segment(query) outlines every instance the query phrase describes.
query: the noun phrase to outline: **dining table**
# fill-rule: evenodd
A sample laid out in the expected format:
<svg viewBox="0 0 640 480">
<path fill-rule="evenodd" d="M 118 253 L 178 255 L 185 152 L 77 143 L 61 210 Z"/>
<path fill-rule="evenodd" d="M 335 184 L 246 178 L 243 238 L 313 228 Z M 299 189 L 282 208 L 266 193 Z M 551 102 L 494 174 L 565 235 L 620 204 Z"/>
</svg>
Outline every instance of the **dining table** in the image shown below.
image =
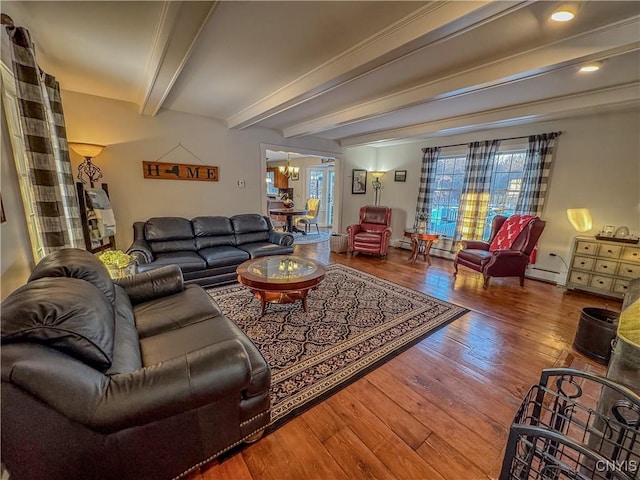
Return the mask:
<svg viewBox="0 0 640 480">
<path fill-rule="evenodd" d="M 294 223 L 294 216 L 303 216 L 308 214 L 308 210 L 301 208 L 294 208 L 287 208 L 269 209 L 269 215 L 280 215 L 286 217 L 286 231 L 290 233 L 300 233 L 306 236 L 306 232 L 297 228 Z"/>
</svg>

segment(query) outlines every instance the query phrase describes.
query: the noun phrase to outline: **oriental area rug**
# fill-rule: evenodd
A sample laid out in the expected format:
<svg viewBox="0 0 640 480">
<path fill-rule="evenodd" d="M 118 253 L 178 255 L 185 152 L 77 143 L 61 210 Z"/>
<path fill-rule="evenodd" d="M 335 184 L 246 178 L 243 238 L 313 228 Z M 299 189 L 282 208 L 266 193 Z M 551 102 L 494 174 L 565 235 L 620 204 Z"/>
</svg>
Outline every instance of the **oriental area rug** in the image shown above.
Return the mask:
<svg viewBox="0 0 640 480">
<path fill-rule="evenodd" d="M 247 288 L 238 284 L 211 288 L 207 291 L 228 318 L 232 320 L 248 335 L 265 357 L 272 370 L 271 402 L 272 412 L 270 431 L 322 400 L 462 315 L 468 310 L 343 265 L 328 265 L 325 280 L 307 296 L 308 313 L 304 313 L 301 303 L 268 305 L 264 315 L 260 317 L 260 301 L 253 296 Z"/>
</svg>

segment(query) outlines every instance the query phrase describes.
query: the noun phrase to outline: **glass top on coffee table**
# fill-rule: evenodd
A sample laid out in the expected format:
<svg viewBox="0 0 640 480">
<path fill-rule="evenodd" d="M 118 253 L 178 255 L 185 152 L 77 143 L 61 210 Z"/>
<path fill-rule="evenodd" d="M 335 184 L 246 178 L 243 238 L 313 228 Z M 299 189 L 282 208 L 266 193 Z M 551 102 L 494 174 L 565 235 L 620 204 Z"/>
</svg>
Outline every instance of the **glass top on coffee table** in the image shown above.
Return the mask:
<svg viewBox="0 0 640 480">
<path fill-rule="evenodd" d="M 249 288 L 252 292 L 261 302 L 261 314 L 263 314 L 267 303 L 291 303 L 301 299 L 305 313 L 307 309 L 306 298 L 309 290 L 317 287 L 325 277 L 326 270 L 322 264 L 314 260 L 292 255 L 282 255 L 258 258 L 246 261 L 237 268 L 238 281 Z"/>
<path fill-rule="evenodd" d="M 313 277 L 318 271 L 321 265 L 311 259 L 295 256 L 275 256 L 259 258 L 249 262 L 246 268 L 248 274 L 254 275 L 262 280 L 277 281 L 281 279 L 287 282 L 304 280 Z"/>
</svg>

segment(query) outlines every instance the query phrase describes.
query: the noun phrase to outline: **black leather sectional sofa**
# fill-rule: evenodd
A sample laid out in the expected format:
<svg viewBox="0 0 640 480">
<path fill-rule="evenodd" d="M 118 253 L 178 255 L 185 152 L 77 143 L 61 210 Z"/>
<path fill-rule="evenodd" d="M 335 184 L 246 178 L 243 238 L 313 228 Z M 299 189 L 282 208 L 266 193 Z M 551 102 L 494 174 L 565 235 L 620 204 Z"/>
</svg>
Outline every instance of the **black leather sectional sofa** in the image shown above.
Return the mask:
<svg viewBox="0 0 640 480">
<path fill-rule="evenodd" d="M 283 255 L 293 253 L 293 237 L 290 233 L 276 232 L 269 218 L 258 214 L 241 214 L 230 217 L 218 216 L 201 216 L 190 220 L 179 217 L 156 217 L 143 222 L 134 222 L 134 241 L 126 252 L 137 257 L 139 273 L 166 265 L 175 264 L 181 268 L 186 284 L 193 283 L 203 286 L 208 286 L 236 280 L 236 267 L 248 259 L 271 255 Z"/>
<path fill-rule="evenodd" d="M 244 333 L 221 312 L 206 292 L 197 285 L 184 286 L 180 270 L 175 265 L 124 278 L 115 285 L 103 265 L 90 253 L 77 249 L 64 249 L 48 255 L 36 266 L 27 284 L 15 291 L 2 304 L 1 455 L 11 479 L 67 480 L 72 479 L 131 480 L 175 478 L 243 442 L 253 441 L 270 422 L 270 369 L 262 355 Z"/>
</svg>

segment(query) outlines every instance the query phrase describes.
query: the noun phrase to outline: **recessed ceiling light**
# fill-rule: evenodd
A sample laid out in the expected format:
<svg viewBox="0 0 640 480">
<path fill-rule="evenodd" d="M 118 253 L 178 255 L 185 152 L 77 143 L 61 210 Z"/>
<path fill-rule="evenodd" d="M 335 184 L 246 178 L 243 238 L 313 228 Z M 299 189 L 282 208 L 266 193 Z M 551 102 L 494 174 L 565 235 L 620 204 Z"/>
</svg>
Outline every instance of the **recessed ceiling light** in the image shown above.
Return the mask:
<svg viewBox="0 0 640 480">
<path fill-rule="evenodd" d="M 571 20 L 575 17 L 575 13 L 574 12 L 570 10 L 565 8 L 561 8 L 553 12 L 551 16 L 551 19 L 558 22 L 566 22 Z"/>
<path fill-rule="evenodd" d="M 602 64 L 600 63 L 602 62 L 594 62 L 582 66 L 579 70 L 581 72 L 586 73 L 590 72 L 594 72 L 600 69 Z"/>
</svg>

